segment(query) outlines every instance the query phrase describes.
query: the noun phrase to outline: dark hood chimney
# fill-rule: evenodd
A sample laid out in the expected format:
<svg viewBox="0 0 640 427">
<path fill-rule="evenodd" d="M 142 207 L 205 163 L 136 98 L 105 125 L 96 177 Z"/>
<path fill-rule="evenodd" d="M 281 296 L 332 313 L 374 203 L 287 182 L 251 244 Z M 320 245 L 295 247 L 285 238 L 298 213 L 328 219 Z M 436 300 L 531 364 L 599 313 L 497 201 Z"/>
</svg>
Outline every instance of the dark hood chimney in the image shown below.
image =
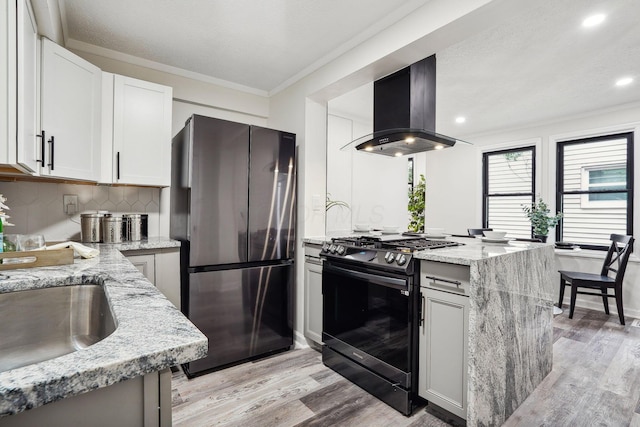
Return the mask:
<svg viewBox="0 0 640 427">
<path fill-rule="evenodd" d="M 389 156 L 399 156 L 454 146 L 457 140 L 453 138 L 435 133 L 436 79 L 436 57 L 433 55 L 374 82 L 374 118 L 373 123 L 374 133 L 354 141 L 356 149 Z"/>
</svg>

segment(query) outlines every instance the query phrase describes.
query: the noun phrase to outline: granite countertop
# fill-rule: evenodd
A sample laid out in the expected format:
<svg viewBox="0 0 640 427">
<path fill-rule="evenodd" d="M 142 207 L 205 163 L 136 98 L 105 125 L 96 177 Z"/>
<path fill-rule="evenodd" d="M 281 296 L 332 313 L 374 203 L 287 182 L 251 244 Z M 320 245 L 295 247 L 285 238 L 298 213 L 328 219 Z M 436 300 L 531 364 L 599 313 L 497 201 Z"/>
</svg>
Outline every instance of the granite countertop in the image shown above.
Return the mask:
<svg viewBox="0 0 640 427">
<path fill-rule="evenodd" d="M 179 246 L 179 242 L 168 239 L 150 239 L 150 241 L 92 245 L 100 249 L 100 255 L 93 259 L 75 259 L 73 264 L 61 266 L 1 271 L 0 276 L 0 293 L 40 288 L 90 283 L 95 283 L 103 285 L 117 323 L 117 329 L 105 339 L 85 349 L 49 360 L 0 373 L 0 417 L 16 413 L 132 378 L 204 357 L 207 353 L 207 338 L 173 305 L 121 254 L 119 250 L 153 249 Z"/>
<path fill-rule="evenodd" d="M 414 254 L 414 258 L 423 260 L 427 260 L 443 262 L 454 264 L 469 265 L 474 262 L 530 250 L 546 250 L 543 248 L 553 248 L 553 244 L 549 243 L 538 243 L 518 241 L 510 241 L 507 243 L 488 243 L 476 238 L 456 237 L 449 237 L 445 240 L 455 241 L 464 244 L 462 245 L 436 249 L 419 251 Z"/>
<path fill-rule="evenodd" d="M 441 240 L 454 241 L 462 245 L 449 247 L 419 251 L 414 253 L 414 258 L 418 259 L 444 262 L 454 264 L 469 265 L 473 262 L 500 256 L 534 249 L 538 249 L 548 247 L 553 247 L 552 243 L 537 243 L 518 241 L 510 241 L 507 243 L 489 243 L 476 238 L 450 236 Z M 330 236 L 313 236 L 303 238 L 303 243 L 308 244 L 321 244 L 332 241 Z M 353 234 L 353 236 L 361 236 L 364 234 Z M 407 237 L 398 235 L 398 239 Z"/>
<path fill-rule="evenodd" d="M 102 244 L 101 246 L 107 245 L 121 251 L 148 250 L 175 248 L 179 248 L 181 245 L 180 241 L 164 237 L 149 237 L 148 239 L 139 241 L 122 242 L 120 243 Z"/>
</svg>

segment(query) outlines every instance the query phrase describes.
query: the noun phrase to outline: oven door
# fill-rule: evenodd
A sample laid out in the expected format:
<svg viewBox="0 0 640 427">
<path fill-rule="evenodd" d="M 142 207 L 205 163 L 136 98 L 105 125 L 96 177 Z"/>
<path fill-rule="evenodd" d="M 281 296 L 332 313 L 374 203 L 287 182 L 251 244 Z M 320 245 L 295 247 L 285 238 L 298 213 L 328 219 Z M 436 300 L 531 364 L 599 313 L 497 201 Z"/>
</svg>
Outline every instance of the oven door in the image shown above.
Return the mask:
<svg viewBox="0 0 640 427">
<path fill-rule="evenodd" d="M 326 261 L 323 266 L 322 284 L 323 296 L 323 340 L 326 345 L 346 357 L 366 367 L 395 384 L 405 388 L 411 388 L 413 316 L 413 285 L 411 276 L 404 276 L 348 264 Z"/>
</svg>

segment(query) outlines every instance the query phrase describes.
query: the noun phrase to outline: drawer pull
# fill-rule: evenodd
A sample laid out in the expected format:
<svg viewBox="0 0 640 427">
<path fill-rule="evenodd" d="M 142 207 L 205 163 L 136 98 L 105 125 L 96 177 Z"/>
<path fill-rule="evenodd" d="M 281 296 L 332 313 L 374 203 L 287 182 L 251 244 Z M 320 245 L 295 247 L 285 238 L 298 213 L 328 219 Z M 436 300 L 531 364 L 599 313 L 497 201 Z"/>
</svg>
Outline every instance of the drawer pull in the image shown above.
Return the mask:
<svg viewBox="0 0 640 427">
<path fill-rule="evenodd" d="M 438 277 L 426 275 L 425 278 L 433 280 L 434 282 L 441 281 L 439 282 L 444 282 L 452 284 L 455 284 L 459 288 L 462 283 L 459 281 L 448 279 L 440 278 Z"/>
</svg>

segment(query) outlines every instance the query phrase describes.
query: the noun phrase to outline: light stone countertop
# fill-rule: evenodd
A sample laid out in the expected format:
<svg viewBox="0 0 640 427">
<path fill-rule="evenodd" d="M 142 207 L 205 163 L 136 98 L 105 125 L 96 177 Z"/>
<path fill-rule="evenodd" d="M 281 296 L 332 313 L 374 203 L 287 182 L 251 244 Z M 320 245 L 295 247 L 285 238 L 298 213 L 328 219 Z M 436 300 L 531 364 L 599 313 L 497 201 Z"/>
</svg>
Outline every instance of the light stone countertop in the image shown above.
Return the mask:
<svg viewBox="0 0 640 427">
<path fill-rule="evenodd" d="M 156 238 L 148 241 L 111 244 L 89 245 L 100 249 L 100 255 L 93 259 L 76 258 L 71 265 L 0 271 L 0 293 L 49 287 L 91 283 L 103 285 L 117 323 L 117 329 L 105 339 L 85 349 L 49 360 L 0 373 L 0 417 L 16 413 L 132 378 L 204 357 L 207 353 L 207 338 L 173 305 L 121 254 L 119 250 L 156 249 L 179 247 L 180 243 L 170 239 Z"/>
<path fill-rule="evenodd" d="M 448 237 L 443 240 L 460 242 L 463 245 L 450 247 L 419 251 L 414 253 L 414 259 L 437 261 L 454 264 L 469 265 L 475 261 L 479 261 L 503 255 L 541 248 L 547 246 L 554 246 L 550 243 L 536 243 L 517 241 L 511 241 L 508 243 L 492 243 L 484 242 L 480 239 L 464 237 Z M 325 236 L 314 236 L 303 238 L 303 243 L 320 245 L 331 241 L 331 237 Z M 398 236 L 399 239 L 404 236 Z"/>
<path fill-rule="evenodd" d="M 476 238 L 456 237 L 449 237 L 445 240 L 455 241 L 464 244 L 462 245 L 436 249 L 419 251 L 414 254 L 414 258 L 424 260 L 436 261 L 454 264 L 469 265 L 473 262 L 520 252 L 547 247 L 553 247 L 552 243 L 537 243 L 517 241 L 511 241 L 508 243 L 488 243 Z"/>
</svg>

